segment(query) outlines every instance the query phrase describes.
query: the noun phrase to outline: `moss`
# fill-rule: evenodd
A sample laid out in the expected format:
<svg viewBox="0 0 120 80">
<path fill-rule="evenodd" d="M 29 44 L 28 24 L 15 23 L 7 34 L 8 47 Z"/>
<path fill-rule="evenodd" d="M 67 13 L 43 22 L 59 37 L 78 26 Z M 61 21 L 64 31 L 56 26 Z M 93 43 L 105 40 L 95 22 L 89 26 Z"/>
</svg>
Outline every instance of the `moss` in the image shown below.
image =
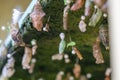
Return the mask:
<svg viewBox="0 0 120 80">
<path fill-rule="evenodd" d="M 50 20 L 49 22 L 50 28 L 50 32 L 37 32 L 37 31 L 33 29 L 33 31 L 28 31 L 28 33 L 26 33 L 30 36 L 26 37 L 27 35 L 24 35 L 26 42 L 29 42 L 33 37 L 37 39 L 38 41 L 38 45 L 37 54 L 33 57 L 37 58 L 37 62 L 35 68 L 35 70 L 33 74 L 28 74 L 28 71 L 22 69 L 21 63 L 23 52 L 21 52 L 15 55 L 16 59 L 16 71 L 15 75 L 9 80 L 37 80 L 41 77 L 45 79 L 46 80 L 55 80 L 56 74 L 59 72 L 57 71 L 63 70 L 66 72 L 64 73 L 71 72 L 72 74 L 72 68 L 73 68 L 76 61 L 76 55 L 72 55 L 71 52 L 71 48 L 67 48 L 66 47 L 65 52 L 70 56 L 71 62 L 67 64 L 63 61 L 65 60 L 59 61 L 53 61 L 51 60 L 51 56 L 58 53 L 58 46 L 60 41 L 59 34 L 61 32 L 65 32 L 66 34 L 66 41 L 69 42 L 69 33 L 71 36 L 72 40 L 76 42 L 77 43 L 77 47 L 80 51 L 84 58 L 81 62 L 80 60 L 79 62 L 82 68 L 82 74 L 86 75 L 86 73 L 92 73 L 93 77 L 89 80 L 104 80 L 104 73 L 106 68 L 110 66 L 110 55 L 108 50 L 107 52 L 104 48 L 104 46 L 101 46 L 102 51 L 105 61 L 105 63 L 103 64 L 98 64 L 100 65 L 95 64 L 95 59 L 93 58 L 92 51 L 92 45 L 95 39 L 98 34 L 99 27 L 102 21 L 99 22 L 96 27 L 91 27 L 87 26 L 87 32 L 83 33 L 79 31 L 78 24 L 80 20 L 81 15 L 85 14 L 84 13 L 84 9 L 81 9 L 75 12 L 69 12 L 69 21 L 68 19 L 69 25 L 69 31 L 64 31 L 62 26 L 63 22 L 62 21 L 63 11 L 64 7 L 63 0 L 52 0 L 50 4 L 47 5 L 44 9 L 44 10 L 46 13 L 47 14 L 44 20 L 44 26 L 46 22 L 49 15 L 50 16 Z M 88 23 L 89 19 L 85 22 Z M 105 20 L 104 23 L 107 23 Z"/>
</svg>

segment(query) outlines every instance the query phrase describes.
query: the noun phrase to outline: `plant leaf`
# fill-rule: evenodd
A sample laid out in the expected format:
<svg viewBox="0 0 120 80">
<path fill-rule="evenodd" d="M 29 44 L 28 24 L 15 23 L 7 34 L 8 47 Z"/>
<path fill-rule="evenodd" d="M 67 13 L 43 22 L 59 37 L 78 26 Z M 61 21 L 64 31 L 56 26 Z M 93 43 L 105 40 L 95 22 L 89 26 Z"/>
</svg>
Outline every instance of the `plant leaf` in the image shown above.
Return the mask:
<svg viewBox="0 0 120 80">
<path fill-rule="evenodd" d="M 77 44 L 73 41 L 71 41 L 71 42 L 67 44 L 67 48 L 70 46 L 75 46 Z"/>
</svg>

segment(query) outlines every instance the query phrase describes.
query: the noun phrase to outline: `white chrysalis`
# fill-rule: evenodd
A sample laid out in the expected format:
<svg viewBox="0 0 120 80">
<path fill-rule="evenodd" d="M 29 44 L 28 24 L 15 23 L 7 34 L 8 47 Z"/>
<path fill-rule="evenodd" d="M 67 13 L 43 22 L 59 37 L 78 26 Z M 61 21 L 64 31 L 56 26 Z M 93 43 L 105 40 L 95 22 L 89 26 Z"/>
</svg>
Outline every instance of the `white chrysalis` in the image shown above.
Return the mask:
<svg viewBox="0 0 120 80">
<path fill-rule="evenodd" d="M 86 16 L 81 16 L 81 21 L 79 23 L 79 28 L 81 32 L 85 32 L 86 30 L 86 26 L 87 26 L 85 22 L 84 23 L 85 17 Z"/>
</svg>

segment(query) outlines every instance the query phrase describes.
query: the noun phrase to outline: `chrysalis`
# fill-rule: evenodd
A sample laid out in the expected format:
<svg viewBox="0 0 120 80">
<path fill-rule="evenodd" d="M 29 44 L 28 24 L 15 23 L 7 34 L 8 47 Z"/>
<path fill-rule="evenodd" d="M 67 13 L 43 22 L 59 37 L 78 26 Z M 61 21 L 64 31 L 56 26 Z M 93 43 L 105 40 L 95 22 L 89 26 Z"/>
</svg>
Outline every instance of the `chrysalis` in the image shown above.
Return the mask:
<svg viewBox="0 0 120 80">
<path fill-rule="evenodd" d="M 107 10 L 108 2 L 107 0 L 101 8 L 102 11 L 106 13 L 107 13 Z"/>
<path fill-rule="evenodd" d="M 91 18 L 90 19 L 89 24 L 87 25 L 95 27 L 97 23 L 98 23 L 102 16 L 102 11 L 98 8 L 96 7 L 98 6 L 94 6 L 95 8 L 94 12 Z"/>
<path fill-rule="evenodd" d="M 109 44 L 108 35 L 108 31 L 106 26 L 108 25 L 101 25 L 99 29 L 99 35 L 100 39 L 105 47 L 107 51 L 108 48 L 109 50 Z"/>
<path fill-rule="evenodd" d="M 83 57 L 79 50 L 75 47 L 73 47 L 73 49 L 75 52 L 78 58 L 81 60 L 83 59 Z"/>
<path fill-rule="evenodd" d="M 36 53 L 36 51 L 38 47 L 37 43 L 35 39 L 34 38 L 31 42 L 32 46 L 32 55 L 35 55 Z"/>
<path fill-rule="evenodd" d="M 95 4 L 96 5 L 99 7 L 103 6 L 103 4 L 107 1 L 105 0 L 93 0 L 93 1 Z"/>
<path fill-rule="evenodd" d="M 39 46 L 35 45 L 32 47 L 32 55 L 35 55 L 36 53 L 36 51 L 38 47 Z"/>
<path fill-rule="evenodd" d="M 12 39 L 15 43 L 15 45 L 22 46 L 26 45 L 25 44 L 23 41 L 23 40 L 18 28 L 17 29 L 17 24 L 11 24 L 11 33 L 10 31 Z"/>
<path fill-rule="evenodd" d="M 85 17 L 84 15 L 83 17 L 82 15 L 81 20 L 79 23 L 79 28 L 81 32 L 85 32 L 86 30 L 86 26 L 87 26 L 85 22 L 84 23 Z"/>
<path fill-rule="evenodd" d="M 63 19 L 63 26 L 64 30 L 67 30 L 68 28 L 68 12 L 70 8 L 70 4 L 67 4 L 65 8 L 64 7 Z"/>
<path fill-rule="evenodd" d="M 48 32 L 49 30 L 49 24 L 47 22 L 45 26 L 43 29 L 43 31 L 44 31 Z"/>
<path fill-rule="evenodd" d="M 26 47 L 25 48 L 25 49 L 22 61 L 22 65 L 23 69 L 29 69 L 30 67 L 30 63 L 32 56 L 32 48 Z"/>
<path fill-rule="evenodd" d="M 73 71 L 75 78 L 79 78 L 81 73 L 81 66 L 79 64 L 75 64 L 73 70 Z"/>
<path fill-rule="evenodd" d="M 105 80 L 111 80 L 109 76 L 107 76 L 106 75 Z"/>
<path fill-rule="evenodd" d="M 49 16 L 46 24 L 44 28 L 43 27 L 43 31 L 49 32 L 49 24 L 50 16 Z"/>
<path fill-rule="evenodd" d="M 33 73 L 36 61 L 36 59 L 34 57 L 31 61 L 29 72 L 29 73 Z"/>
<path fill-rule="evenodd" d="M 71 10 L 74 11 L 75 11 L 81 8 L 84 4 L 84 0 L 75 0 L 75 3 L 72 5 Z"/>
<path fill-rule="evenodd" d="M 40 2 L 37 2 L 34 7 L 33 11 L 30 15 L 31 18 L 33 23 L 33 27 L 38 31 L 41 31 L 43 26 L 43 19 L 45 15 L 44 11 L 42 9 L 41 4 L 38 3 Z"/>
<path fill-rule="evenodd" d="M 94 0 L 95 5 L 97 5 L 103 12 L 107 13 L 107 4 L 108 4 L 107 0 Z"/>
<path fill-rule="evenodd" d="M 88 80 L 85 75 L 81 75 L 80 78 L 80 80 Z"/>
<path fill-rule="evenodd" d="M 65 50 L 66 43 L 64 39 L 65 38 L 65 34 L 64 33 L 60 33 L 60 38 L 61 40 L 59 46 L 59 54 L 63 54 L 64 52 L 64 48 Z"/>
<path fill-rule="evenodd" d="M 102 54 L 100 48 L 100 39 L 101 38 L 97 37 L 95 43 L 93 45 L 93 55 L 96 60 L 96 64 L 99 64 L 104 63 L 103 55 Z"/>
<path fill-rule="evenodd" d="M 65 80 L 70 80 L 71 74 L 69 71 L 66 75 L 66 76 Z"/>
<path fill-rule="evenodd" d="M 86 0 L 85 5 L 85 11 L 84 15 L 86 16 L 90 16 L 92 11 L 92 4 L 91 0 Z"/>
<path fill-rule="evenodd" d="M 12 56 L 11 58 L 9 58 L 6 64 L 3 68 L 2 70 L 2 74 L 0 78 L 0 80 L 5 80 L 4 79 L 4 78 L 7 79 L 11 77 L 12 77 L 15 72 L 14 66 L 15 62 L 15 60 Z M 3 78 L 3 79 L 2 79 L 2 78 Z"/>
<path fill-rule="evenodd" d="M 64 73 L 65 72 L 61 71 L 56 75 L 56 79 L 54 80 L 63 80 L 63 78 L 62 78 L 64 74 Z"/>
<path fill-rule="evenodd" d="M 105 74 L 105 80 L 110 80 L 111 68 L 107 68 Z"/>
</svg>

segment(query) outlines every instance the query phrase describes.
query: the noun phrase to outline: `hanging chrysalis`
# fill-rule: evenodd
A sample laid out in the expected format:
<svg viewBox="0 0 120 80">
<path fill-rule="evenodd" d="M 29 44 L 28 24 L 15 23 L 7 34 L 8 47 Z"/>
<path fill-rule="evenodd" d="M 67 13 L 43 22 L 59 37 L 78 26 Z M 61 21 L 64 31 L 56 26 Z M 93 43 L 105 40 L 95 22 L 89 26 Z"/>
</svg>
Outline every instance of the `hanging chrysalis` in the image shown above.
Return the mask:
<svg viewBox="0 0 120 80">
<path fill-rule="evenodd" d="M 69 71 L 66 75 L 66 76 L 65 80 L 70 80 L 71 73 Z"/>
<path fill-rule="evenodd" d="M 43 29 L 43 31 L 44 31 L 48 32 L 49 30 L 49 25 L 50 15 L 45 26 Z"/>
<path fill-rule="evenodd" d="M 100 48 L 100 39 L 101 38 L 97 37 L 95 43 L 93 45 L 93 55 L 96 60 L 96 64 L 99 64 L 104 63 L 103 55 L 102 54 Z"/>
<path fill-rule="evenodd" d="M 91 26 L 95 27 L 97 23 L 98 23 L 102 16 L 102 11 L 95 5 L 94 7 L 95 9 L 93 13 L 92 17 L 91 17 L 88 25 Z"/>
<path fill-rule="evenodd" d="M 105 47 L 107 51 L 109 49 L 109 45 L 108 34 L 108 30 L 106 26 L 108 25 L 101 25 L 99 29 L 99 35 L 100 39 Z"/>
<path fill-rule="evenodd" d="M 47 22 L 45 26 L 43 29 L 43 31 L 44 31 L 48 32 L 49 30 L 49 24 Z"/>
<path fill-rule="evenodd" d="M 7 62 L 4 67 L 3 66 L 2 73 L 0 79 L 1 80 L 7 80 L 14 75 L 15 71 L 14 67 L 15 61 L 16 60 L 12 57 L 10 58 L 9 58 Z"/>
<path fill-rule="evenodd" d="M 87 26 L 85 22 L 84 23 L 85 17 L 86 16 L 81 16 L 81 21 L 79 23 L 79 28 L 81 32 L 85 32 L 86 30 L 86 26 Z"/>
<path fill-rule="evenodd" d="M 111 72 L 111 68 L 107 68 L 105 74 L 105 80 L 111 80 L 110 77 Z"/>
<path fill-rule="evenodd" d="M 65 34 L 64 33 L 60 33 L 60 38 L 61 40 L 59 46 L 59 54 L 63 54 L 64 52 L 64 48 L 65 50 L 66 43 L 64 39 L 65 38 Z"/>
<path fill-rule="evenodd" d="M 11 29 L 10 33 L 13 41 L 14 41 L 15 45 L 20 46 L 24 46 L 25 44 L 23 41 L 23 40 L 18 28 L 17 29 L 17 24 L 11 24 Z"/>
<path fill-rule="evenodd" d="M 82 54 L 80 52 L 76 47 L 72 47 L 72 48 L 76 54 L 79 59 L 82 60 L 83 58 Z"/>
<path fill-rule="evenodd" d="M 92 4 L 91 0 L 86 0 L 85 5 L 85 11 L 84 15 L 86 16 L 90 16 L 92 11 Z"/>
<path fill-rule="evenodd" d="M 63 78 L 62 78 L 64 74 L 64 73 L 65 72 L 61 71 L 56 75 L 56 79 L 54 80 L 63 80 Z"/>
<path fill-rule="evenodd" d="M 85 75 L 81 75 L 80 78 L 80 80 L 88 80 Z"/>
<path fill-rule="evenodd" d="M 26 47 L 25 48 L 24 54 L 22 60 L 22 65 L 23 69 L 29 69 L 30 67 L 30 63 L 32 56 L 32 48 Z"/>
<path fill-rule="evenodd" d="M 65 80 L 74 80 L 74 78 L 69 71 L 66 76 Z"/>
<path fill-rule="evenodd" d="M 34 38 L 31 42 L 32 46 L 32 55 L 35 55 L 36 53 L 36 51 L 38 47 L 37 43 L 35 39 Z"/>
<path fill-rule="evenodd" d="M 107 0 L 94 0 L 95 5 L 97 5 L 103 12 L 107 13 L 107 4 L 108 4 Z"/>
<path fill-rule="evenodd" d="M 106 13 L 107 13 L 107 11 L 108 1 L 106 1 L 101 8 L 102 11 Z"/>
<path fill-rule="evenodd" d="M 39 46 L 35 45 L 32 47 L 32 55 L 35 55 L 36 53 L 36 51 L 38 47 Z"/>
<path fill-rule="evenodd" d="M 75 78 L 79 78 L 81 73 L 81 66 L 79 64 L 75 64 L 73 70 L 73 71 Z"/>
<path fill-rule="evenodd" d="M 31 61 L 29 72 L 29 73 L 33 73 L 36 61 L 36 59 L 34 57 Z"/>
<path fill-rule="evenodd" d="M 38 31 L 41 31 L 43 26 L 43 19 L 45 15 L 46 15 L 42 9 L 42 7 L 40 3 L 38 2 L 37 2 L 34 7 L 33 11 L 30 15 L 31 18 L 33 23 L 33 27 Z"/>
<path fill-rule="evenodd" d="M 107 0 L 93 0 L 93 1 L 95 4 L 96 5 L 99 7 L 102 7 L 106 1 Z"/>
<path fill-rule="evenodd" d="M 68 28 L 68 12 L 70 8 L 70 4 L 67 4 L 65 8 L 64 7 L 63 19 L 63 26 L 64 30 L 67 30 Z"/>
<path fill-rule="evenodd" d="M 71 10 L 71 11 L 75 11 L 81 8 L 84 4 L 84 0 L 75 0 L 75 3 L 72 5 Z"/>
<path fill-rule="evenodd" d="M 104 80 L 111 80 L 109 76 L 106 76 Z"/>
</svg>

